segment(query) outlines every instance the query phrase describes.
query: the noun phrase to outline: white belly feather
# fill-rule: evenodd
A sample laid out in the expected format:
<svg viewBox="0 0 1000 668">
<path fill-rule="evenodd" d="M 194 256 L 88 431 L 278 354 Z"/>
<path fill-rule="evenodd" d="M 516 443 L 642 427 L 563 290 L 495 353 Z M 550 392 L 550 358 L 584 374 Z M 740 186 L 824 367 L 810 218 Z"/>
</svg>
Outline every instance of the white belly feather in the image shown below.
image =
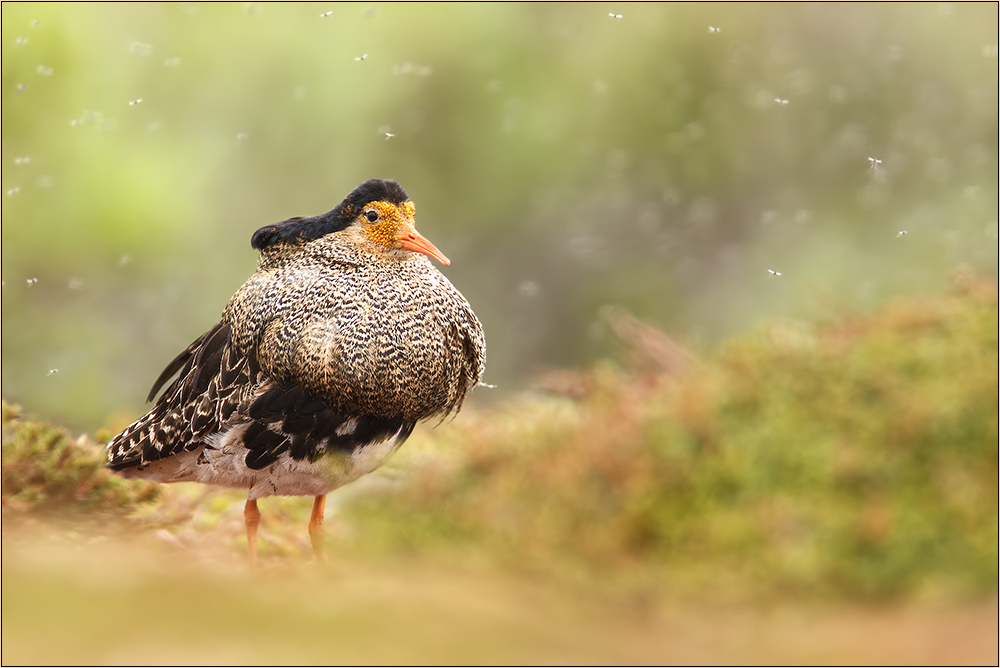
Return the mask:
<svg viewBox="0 0 1000 668">
<path fill-rule="evenodd" d="M 320 496 L 373 471 L 402 444 L 399 430 L 386 440 L 374 442 L 355 449 L 352 453 L 334 452 L 328 453 L 311 462 L 307 459 L 296 460 L 286 451 L 273 463 L 259 470 L 247 468 L 245 461 L 247 451 L 242 442 L 242 435 L 250 423 L 241 423 L 206 438 L 206 444 L 164 459 L 154 461 L 143 467 L 123 470 L 122 475 L 128 478 L 140 478 L 160 482 L 182 482 L 191 481 L 249 490 L 248 499 L 255 499 L 270 496 Z"/>
</svg>

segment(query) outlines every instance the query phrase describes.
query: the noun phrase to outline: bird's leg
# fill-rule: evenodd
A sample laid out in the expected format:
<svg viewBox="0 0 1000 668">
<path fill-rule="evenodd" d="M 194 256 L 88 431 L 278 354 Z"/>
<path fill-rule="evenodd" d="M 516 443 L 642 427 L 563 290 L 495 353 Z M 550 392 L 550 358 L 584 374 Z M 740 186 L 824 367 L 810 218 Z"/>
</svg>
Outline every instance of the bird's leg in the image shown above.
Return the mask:
<svg viewBox="0 0 1000 668">
<path fill-rule="evenodd" d="M 325 558 L 324 541 L 325 535 L 323 527 L 326 495 L 315 496 L 315 498 L 309 522 L 309 532 L 312 546 L 315 554 L 318 561 L 324 562 Z"/>
<path fill-rule="evenodd" d="M 260 519 L 260 513 L 255 499 L 248 499 L 245 504 L 244 513 L 247 534 L 249 563 L 254 568 L 257 564 L 257 536 Z"/>
</svg>

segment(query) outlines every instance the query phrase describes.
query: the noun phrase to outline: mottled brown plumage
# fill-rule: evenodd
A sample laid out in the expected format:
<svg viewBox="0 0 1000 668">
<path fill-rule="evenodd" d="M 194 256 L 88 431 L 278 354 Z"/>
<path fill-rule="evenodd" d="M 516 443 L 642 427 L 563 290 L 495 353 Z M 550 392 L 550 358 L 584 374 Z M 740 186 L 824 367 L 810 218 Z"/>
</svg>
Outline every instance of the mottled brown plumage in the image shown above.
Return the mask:
<svg viewBox="0 0 1000 668">
<path fill-rule="evenodd" d="M 396 182 L 372 179 L 355 190 L 334 211 L 312 218 L 296 218 L 260 229 L 252 239 L 261 252 L 258 270 L 231 299 L 219 322 L 170 363 L 153 386 L 149 399 L 176 374 L 151 411 L 108 443 L 109 466 L 126 476 L 162 481 L 198 481 L 248 489 L 248 534 L 256 532 L 256 498 L 272 495 L 315 495 L 321 521 L 322 495 L 374 469 L 407 438 L 418 421 L 459 411 L 467 392 L 479 383 L 485 364 L 485 343 L 481 327 L 466 300 L 430 262 L 428 256 L 448 261 L 413 228 L 413 204 Z"/>
</svg>

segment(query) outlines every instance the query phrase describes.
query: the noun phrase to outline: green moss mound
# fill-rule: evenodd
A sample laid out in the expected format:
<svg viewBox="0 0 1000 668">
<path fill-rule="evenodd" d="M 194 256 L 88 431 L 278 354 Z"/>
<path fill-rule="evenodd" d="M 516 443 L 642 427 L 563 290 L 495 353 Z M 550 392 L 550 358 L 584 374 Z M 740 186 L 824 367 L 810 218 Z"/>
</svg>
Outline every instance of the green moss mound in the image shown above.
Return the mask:
<svg viewBox="0 0 1000 668">
<path fill-rule="evenodd" d="M 2 502 L 4 511 L 47 513 L 71 511 L 82 513 L 127 513 L 140 504 L 155 499 L 156 485 L 139 481 L 126 481 L 115 476 L 104 467 L 104 449 L 85 435 L 73 440 L 66 430 L 24 416 L 19 407 L 2 402 Z"/>
<path fill-rule="evenodd" d="M 429 545 L 473 551 L 518 567 L 578 574 L 590 579 L 641 572 L 684 589 L 885 597 L 906 594 L 978 595 L 996 591 L 998 576 L 998 309 L 995 283 L 968 279 L 949 296 L 892 302 L 871 315 L 849 314 L 823 325 L 773 324 L 728 344 L 709 359 L 678 372 L 676 345 L 648 328 L 637 337 L 639 362 L 631 373 L 607 364 L 576 380 L 578 400 L 543 397 L 523 400 L 497 413 L 476 415 L 435 433 L 434 448 L 460 455 L 421 466 L 412 481 L 389 494 L 364 500 L 351 509 L 365 532 L 399 549 Z"/>
</svg>

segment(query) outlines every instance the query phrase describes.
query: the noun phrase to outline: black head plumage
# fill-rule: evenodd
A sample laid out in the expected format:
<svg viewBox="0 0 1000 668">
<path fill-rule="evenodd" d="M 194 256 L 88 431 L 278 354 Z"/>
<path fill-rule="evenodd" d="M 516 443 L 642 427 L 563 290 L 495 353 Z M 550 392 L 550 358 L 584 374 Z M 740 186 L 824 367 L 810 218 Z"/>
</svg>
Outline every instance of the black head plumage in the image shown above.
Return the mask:
<svg viewBox="0 0 1000 668">
<path fill-rule="evenodd" d="M 322 215 L 310 217 L 297 217 L 262 227 L 253 234 L 251 241 L 252 248 L 261 250 L 273 244 L 281 242 L 290 243 L 298 241 L 310 241 L 347 228 L 359 214 L 362 208 L 370 202 L 385 201 L 398 205 L 410 200 L 406 192 L 395 180 L 383 179 L 369 179 L 353 190 L 343 201 L 330 211 Z"/>
</svg>

